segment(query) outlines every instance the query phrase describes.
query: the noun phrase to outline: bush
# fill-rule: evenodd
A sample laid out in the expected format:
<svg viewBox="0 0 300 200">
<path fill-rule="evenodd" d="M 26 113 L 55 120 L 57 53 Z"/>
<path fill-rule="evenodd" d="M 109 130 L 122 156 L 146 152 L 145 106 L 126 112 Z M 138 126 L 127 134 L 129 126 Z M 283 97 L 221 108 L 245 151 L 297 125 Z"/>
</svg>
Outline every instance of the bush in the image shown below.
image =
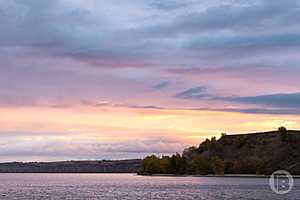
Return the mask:
<svg viewBox="0 0 300 200">
<path fill-rule="evenodd" d="M 150 155 L 152 156 L 147 156 L 147 157 L 143 159 L 142 166 L 142 173 L 154 174 L 159 173 L 160 173 L 160 161 L 158 157 L 154 155 Z"/>
<path fill-rule="evenodd" d="M 192 168 L 195 174 L 199 174 L 204 175 L 208 174 L 211 170 L 210 169 L 210 165 L 209 161 L 204 158 L 201 155 L 197 155 L 192 161 Z"/>
<path fill-rule="evenodd" d="M 168 174 L 172 173 L 171 168 L 171 158 L 168 156 L 161 156 L 163 157 L 159 160 L 160 168 L 160 172 L 163 174 Z"/>
<path fill-rule="evenodd" d="M 212 160 L 212 168 L 214 173 L 219 175 L 223 175 L 225 170 L 225 166 L 224 161 L 217 156 L 215 156 Z"/>
<path fill-rule="evenodd" d="M 286 128 L 282 126 L 283 127 L 279 127 L 278 130 L 280 133 L 286 133 L 287 131 L 287 129 Z"/>
</svg>

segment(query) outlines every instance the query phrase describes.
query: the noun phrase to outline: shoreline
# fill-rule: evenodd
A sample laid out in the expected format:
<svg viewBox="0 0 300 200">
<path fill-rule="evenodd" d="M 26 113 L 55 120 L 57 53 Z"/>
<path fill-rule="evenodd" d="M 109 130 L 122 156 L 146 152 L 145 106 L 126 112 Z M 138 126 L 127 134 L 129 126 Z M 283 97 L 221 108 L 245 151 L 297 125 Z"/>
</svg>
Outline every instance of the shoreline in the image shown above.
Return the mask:
<svg viewBox="0 0 300 200">
<path fill-rule="evenodd" d="M 155 177 L 179 177 L 177 178 L 183 177 L 181 178 L 188 177 L 193 177 L 198 178 L 196 177 L 203 178 L 269 178 L 272 176 L 270 175 L 264 175 L 244 174 L 235 174 L 215 175 L 211 174 L 207 175 L 194 175 L 184 174 L 180 175 L 170 174 L 142 174 L 131 172 L 84 172 L 0 172 L 0 176 L 2 174 L 48 174 L 94 174 L 130 174 L 136 176 Z M 292 175 L 293 179 L 300 179 L 300 175 Z"/>
<path fill-rule="evenodd" d="M 165 177 L 200 177 L 223 178 L 269 178 L 272 176 L 270 175 L 264 175 L 246 174 L 234 174 L 216 175 L 211 174 L 207 175 L 193 175 L 185 174 L 181 175 L 169 174 L 138 174 L 136 175 L 142 176 Z M 300 175 L 293 175 L 291 176 L 295 179 L 300 179 Z"/>
</svg>

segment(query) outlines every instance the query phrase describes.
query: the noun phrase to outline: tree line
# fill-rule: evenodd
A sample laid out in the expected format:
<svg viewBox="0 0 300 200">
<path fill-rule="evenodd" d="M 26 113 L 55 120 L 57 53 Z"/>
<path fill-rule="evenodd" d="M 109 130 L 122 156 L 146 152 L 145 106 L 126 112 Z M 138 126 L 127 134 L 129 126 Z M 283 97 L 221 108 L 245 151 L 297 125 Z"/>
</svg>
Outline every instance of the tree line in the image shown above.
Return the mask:
<svg viewBox="0 0 300 200">
<path fill-rule="evenodd" d="M 199 174 L 204 175 L 213 173 L 216 174 L 224 174 L 225 170 L 225 166 L 224 161 L 217 156 L 210 160 L 206 159 L 200 155 L 196 155 L 191 161 L 183 155 L 177 154 L 170 156 L 165 156 L 159 157 L 155 155 L 148 156 L 143 159 L 142 165 L 141 174 Z"/>
</svg>

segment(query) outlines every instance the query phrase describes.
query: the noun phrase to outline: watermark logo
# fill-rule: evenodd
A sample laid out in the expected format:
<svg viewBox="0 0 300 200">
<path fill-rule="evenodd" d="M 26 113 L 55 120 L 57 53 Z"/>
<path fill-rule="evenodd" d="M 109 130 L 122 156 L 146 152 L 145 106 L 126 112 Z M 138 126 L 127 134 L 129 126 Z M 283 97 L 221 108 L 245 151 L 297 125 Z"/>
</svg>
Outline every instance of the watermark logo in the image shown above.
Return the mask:
<svg viewBox="0 0 300 200">
<path fill-rule="evenodd" d="M 277 194 L 286 194 L 291 191 L 294 185 L 294 181 L 292 175 L 288 172 L 284 170 L 277 170 L 279 171 L 275 171 L 271 176 L 269 180 L 269 183 L 271 190 Z"/>
</svg>

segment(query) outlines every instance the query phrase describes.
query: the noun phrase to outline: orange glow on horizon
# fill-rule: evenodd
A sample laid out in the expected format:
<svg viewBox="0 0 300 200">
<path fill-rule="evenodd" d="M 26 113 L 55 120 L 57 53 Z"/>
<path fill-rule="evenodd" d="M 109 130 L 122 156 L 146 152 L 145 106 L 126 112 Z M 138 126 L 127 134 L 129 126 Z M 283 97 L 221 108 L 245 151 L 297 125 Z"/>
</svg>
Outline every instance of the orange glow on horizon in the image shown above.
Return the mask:
<svg viewBox="0 0 300 200">
<path fill-rule="evenodd" d="M 217 136 L 224 132 L 229 133 L 244 133 L 260 131 L 273 130 L 280 126 L 286 126 L 290 129 L 296 129 L 300 123 L 300 117 L 297 116 L 261 115 L 221 112 L 212 111 L 186 110 L 171 110 L 123 108 L 105 107 L 105 112 L 103 108 L 93 109 L 86 107 L 81 107 L 70 109 L 64 109 L 40 107 L 22 108 L 0 108 L 0 116 L 6 116 L 0 119 L 0 131 L 19 131 L 44 132 L 46 136 L 52 132 L 58 132 L 62 134 L 57 136 L 69 136 L 73 134 L 80 138 L 90 137 L 101 140 L 124 140 L 137 138 L 164 137 L 172 138 L 186 143 L 197 144 L 202 140 L 208 137 Z"/>
</svg>

